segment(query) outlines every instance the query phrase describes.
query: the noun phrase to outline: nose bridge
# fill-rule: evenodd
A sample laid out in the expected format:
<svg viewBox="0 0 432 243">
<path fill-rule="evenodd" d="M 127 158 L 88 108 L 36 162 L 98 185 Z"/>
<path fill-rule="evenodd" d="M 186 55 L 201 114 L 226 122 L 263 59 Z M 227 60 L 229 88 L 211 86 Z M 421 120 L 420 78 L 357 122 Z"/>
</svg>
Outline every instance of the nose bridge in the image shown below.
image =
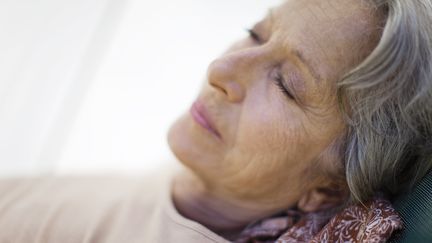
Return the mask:
<svg viewBox="0 0 432 243">
<path fill-rule="evenodd" d="M 225 93 L 230 101 L 235 102 L 241 101 L 243 99 L 248 86 L 253 79 L 252 71 L 257 63 L 259 62 L 259 54 L 250 49 L 247 49 L 228 53 L 214 60 L 209 66 L 207 73 L 207 77 L 210 84 L 214 87 Z"/>
</svg>

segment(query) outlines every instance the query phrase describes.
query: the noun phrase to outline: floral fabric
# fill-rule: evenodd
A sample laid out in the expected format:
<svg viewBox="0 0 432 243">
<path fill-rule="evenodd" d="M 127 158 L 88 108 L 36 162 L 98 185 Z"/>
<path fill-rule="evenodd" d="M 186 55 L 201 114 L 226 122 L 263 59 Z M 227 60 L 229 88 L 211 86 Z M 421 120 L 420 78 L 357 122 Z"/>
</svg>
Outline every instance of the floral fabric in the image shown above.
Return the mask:
<svg viewBox="0 0 432 243">
<path fill-rule="evenodd" d="M 246 228 L 235 242 L 242 243 L 268 243 L 272 242 L 285 243 L 312 242 L 312 243 L 335 242 L 384 242 L 389 239 L 394 232 L 402 228 L 402 221 L 394 209 L 389 201 L 381 198 L 376 198 L 366 203 L 352 205 L 336 213 L 329 221 L 328 212 L 321 212 L 305 214 L 291 209 L 277 216 L 262 220 Z"/>
</svg>

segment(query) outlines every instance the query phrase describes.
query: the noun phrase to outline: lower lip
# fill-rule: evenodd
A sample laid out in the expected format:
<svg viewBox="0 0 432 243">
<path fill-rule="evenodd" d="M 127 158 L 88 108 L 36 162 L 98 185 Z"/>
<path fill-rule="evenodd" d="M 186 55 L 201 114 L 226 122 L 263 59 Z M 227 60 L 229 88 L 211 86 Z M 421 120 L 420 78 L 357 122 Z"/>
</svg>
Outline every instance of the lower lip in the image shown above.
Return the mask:
<svg viewBox="0 0 432 243">
<path fill-rule="evenodd" d="M 220 139 L 220 135 L 213 129 L 204 117 L 199 110 L 198 105 L 196 102 L 191 106 L 190 112 L 195 121 L 201 126 L 214 135 L 218 138 Z"/>
</svg>

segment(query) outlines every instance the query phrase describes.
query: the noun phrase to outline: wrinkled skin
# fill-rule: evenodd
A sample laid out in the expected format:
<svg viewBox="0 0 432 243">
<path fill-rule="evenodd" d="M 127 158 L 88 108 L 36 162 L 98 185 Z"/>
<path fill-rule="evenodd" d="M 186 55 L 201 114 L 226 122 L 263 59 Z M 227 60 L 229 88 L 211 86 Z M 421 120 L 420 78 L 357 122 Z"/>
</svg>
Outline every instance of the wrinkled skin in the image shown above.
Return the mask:
<svg viewBox="0 0 432 243">
<path fill-rule="evenodd" d="M 346 128 L 337 105 L 335 84 L 339 78 L 362 61 L 375 47 L 379 38 L 378 27 L 381 18 L 371 7 L 359 0 L 288 0 L 278 7 L 271 9 L 266 17 L 252 28 L 254 35 L 237 42 L 225 53 L 209 65 L 207 78 L 197 99 L 207 110 L 209 118 L 220 135 L 216 136 L 198 124 L 188 111 L 171 126 L 168 136 L 168 142 L 173 152 L 182 163 L 191 169 L 193 173 L 180 178 L 174 190 L 174 199 L 180 212 L 214 229 L 223 229 L 225 224 L 239 225 L 295 205 L 307 196 L 307 210 L 317 210 L 328 201 L 321 199 L 315 202 L 309 202 L 315 190 L 334 185 L 331 175 L 338 172 L 341 161 L 334 147 L 337 140 L 342 137 Z M 229 219 L 216 224 L 216 219 L 205 222 L 205 216 L 196 216 L 188 207 L 199 208 L 201 201 L 214 217 L 225 215 Z M 276 83 L 279 76 L 283 76 L 285 88 L 291 97 L 287 96 Z"/>
</svg>

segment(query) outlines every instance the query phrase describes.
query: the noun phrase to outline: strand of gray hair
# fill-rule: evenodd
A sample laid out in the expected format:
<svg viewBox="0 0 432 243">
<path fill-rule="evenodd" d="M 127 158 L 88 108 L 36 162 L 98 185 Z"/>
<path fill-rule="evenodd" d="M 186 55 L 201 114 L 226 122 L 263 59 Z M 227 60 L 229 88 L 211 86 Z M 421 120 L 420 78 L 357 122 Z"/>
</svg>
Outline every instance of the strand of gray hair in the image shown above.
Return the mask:
<svg viewBox="0 0 432 243">
<path fill-rule="evenodd" d="M 345 171 L 348 184 L 353 199 L 359 201 L 367 200 L 378 191 L 391 195 L 398 195 L 408 190 L 424 176 L 432 167 L 432 42 L 432 0 L 374 0 L 377 9 L 384 10 L 387 16 L 380 41 L 371 54 L 358 66 L 352 70 L 338 82 L 338 96 L 339 104 L 349 124 L 344 151 Z"/>
</svg>

